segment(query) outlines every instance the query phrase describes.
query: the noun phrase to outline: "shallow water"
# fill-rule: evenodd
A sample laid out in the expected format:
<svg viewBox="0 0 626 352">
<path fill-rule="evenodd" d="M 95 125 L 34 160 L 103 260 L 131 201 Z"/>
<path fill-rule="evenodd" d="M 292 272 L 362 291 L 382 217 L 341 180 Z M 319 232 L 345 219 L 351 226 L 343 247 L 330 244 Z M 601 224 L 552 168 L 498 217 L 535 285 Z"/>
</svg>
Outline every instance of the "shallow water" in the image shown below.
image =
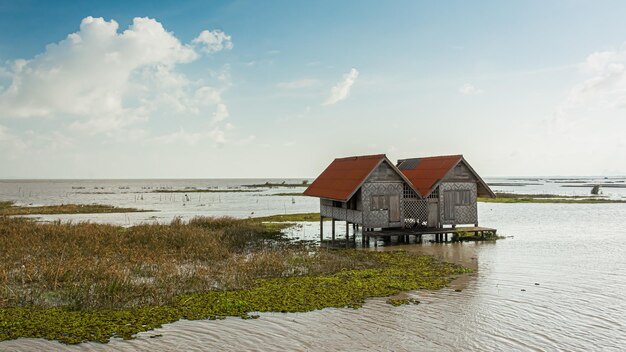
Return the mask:
<svg viewBox="0 0 626 352">
<path fill-rule="evenodd" d="M 303 179 L 181 179 L 177 180 L 0 180 L 0 201 L 7 200 L 15 201 L 19 205 L 90 204 L 96 203 L 155 211 L 151 212 L 100 214 L 40 215 L 36 216 L 44 221 L 56 220 L 87 221 L 129 226 L 141 223 L 166 223 L 177 217 L 187 220 L 195 216 L 232 216 L 241 218 L 279 214 L 319 211 L 319 200 L 309 197 L 271 196 L 277 193 L 302 193 L 305 187 L 255 188 L 247 188 L 242 185 L 263 184 L 267 182 L 275 183 L 301 184 Z M 183 190 L 187 188 L 244 191 L 250 192 L 207 193 L 155 193 L 156 190 Z"/>
<path fill-rule="evenodd" d="M 512 237 L 494 243 L 432 244 L 379 247 L 381 251 L 399 248 L 428 254 L 475 268 L 476 272 L 458 279 L 448 288 L 438 291 L 414 291 L 406 294 L 420 300 L 422 304 L 396 307 L 386 304 L 384 298 L 371 299 L 360 309 L 331 309 L 297 314 L 263 313 L 257 321 L 232 318 L 220 321 L 181 321 L 150 332 L 139 334 L 137 339 L 128 341 L 114 340 L 105 345 L 90 343 L 72 346 L 36 339 L 22 339 L 0 343 L 0 350 L 19 351 L 42 350 L 125 350 L 211 350 L 230 351 L 253 350 L 273 351 L 294 350 L 355 351 L 376 350 L 412 351 L 419 350 L 455 351 L 465 349 L 469 350 L 586 351 L 592 350 L 621 351 L 626 344 L 626 241 L 626 204 L 510 204 L 482 203 L 478 205 L 481 225 L 498 228 L 498 233 Z M 314 239 L 320 234 L 316 222 L 300 228 L 294 235 Z M 316 204 L 304 211 L 316 211 Z"/>
</svg>

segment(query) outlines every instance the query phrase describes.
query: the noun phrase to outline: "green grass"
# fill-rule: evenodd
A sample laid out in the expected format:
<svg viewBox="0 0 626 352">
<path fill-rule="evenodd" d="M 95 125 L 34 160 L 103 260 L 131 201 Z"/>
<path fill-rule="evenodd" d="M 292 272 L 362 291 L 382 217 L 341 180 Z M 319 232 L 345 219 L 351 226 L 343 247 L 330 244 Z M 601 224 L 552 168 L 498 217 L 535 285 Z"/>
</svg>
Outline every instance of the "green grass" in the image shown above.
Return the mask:
<svg viewBox="0 0 626 352">
<path fill-rule="evenodd" d="M 274 215 L 254 218 L 254 220 L 265 222 L 309 222 L 320 221 L 320 213 L 298 213 L 296 214 L 288 214 Z"/>
<path fill-rule="evenodd" d="M 179 295 L 167 305 L 136 307 L 126 309 L 109 309 L 75 310 L 64 308 L 41 309 L 34 307 L 16 307 L 0 309 L 0 341 L 25 337 L 38 337 L 72 344 L 88 341 L 108 342 L 111 337 L 131 338 L 138 332 L 151 330 L 178 320 L 219 319 L 228 316 L 236 316 L 244 318 L 257 318 L 250 312 L 304 312 L 331 307 L 360 308 L 367 298 L 391 296 L 403 291 L 422 289 L 434 290 L 443 288 L 454 276 L 470 270 L 456 265 L 440 262 L 428 256 L 420 256 L 403 252 L 378 252 L 347 250 L 340 254 L 354 260 L 374 263 L 374 267 L 341 271 L 333 273 L 262 279 L 250 288 L 238 290 L 225 290 Z M 397 305 L 415 302 L 408 300 L 390 300 L 390 304 Z"/>
<path fill-rule="evenodd" d="M 27 215 L 38 215 L 61 214 L 80 214 L 103 213 L 116 213 L 139 212 L 150 212 L 154 210 L 144 210 L 133 208 L 120 208 L 108 205 L 92 204 L 83 205 L 81 204 L 67 204 L 43 206 L 16 206 L 13 202 L 2 201 L 4 202 L 0 202 L 0 216 Z"/>
<path fill-rule="evenodd" d="M 181 319 L 220 319 L 227 316 L 254 318 L 253 312 L 303 312 L 330 307 L 360 307 L 367 298 L 391 296 L 407 290 L 443 288 L 455 275 L 468 272 L 466 268 L 405 252 L 380 252 L 357 250 L 324 250 L 307 242 L 288 241 L 279 232 L 266 228 L 258 219 L 208 218 L 194 218 L 187 223 L 177 220 L 168 225 L 142 225 L 126 228 L 109 225 L 85 223 L 72 224 L 59 222 L 44 224 L 21 218 L 0 217 L 0 288 L 0 341 L 24 337 L 43 338 L 73 344 L 88 341 L 108 342 L 111 337 L 131 338 L 138 332 L 150 330 Z M 318 214 L 298 214 L 314 217 Z"/>
</svg>

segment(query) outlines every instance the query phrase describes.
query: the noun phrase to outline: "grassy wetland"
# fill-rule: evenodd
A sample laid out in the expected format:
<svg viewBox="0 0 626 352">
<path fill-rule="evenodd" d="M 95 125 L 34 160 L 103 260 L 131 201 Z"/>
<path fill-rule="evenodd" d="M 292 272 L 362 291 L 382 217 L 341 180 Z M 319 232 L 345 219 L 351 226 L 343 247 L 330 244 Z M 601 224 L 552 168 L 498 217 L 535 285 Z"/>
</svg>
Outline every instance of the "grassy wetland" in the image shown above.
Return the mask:
<svg viewBox="0 0 626 352">
<path fill-rule="evenodd" d="M 255 318 L 254 312 L 303 312 L 329 307 L 360 307 L 368 297 L 391 296 L 406 290 L 443 288 L 454 276 L 469 270 L 459 266 L 438 261 L 431 257 L 411 254 L 402 251 L 382 252 L 347 250 L 323 250 L 310 243 L 286 240 L 278 230 L 261 222 L 270 220 L 197 217 L 187 222 L 176 220 L 166 225 L 149 224 L 126 228 L 110 225 L 86 223 L 37 223 L 28 219 L 0 217 L 0 341 L 25 337 L 38 337 L 72 344 L 87 341 L 107 342 L 112 337 L 131 338 L 138 332 L 150 330 L 181 319 L 218 319 L 228 316 Z"/>
<path fill-rule="evenodd" d="M 626 201 L 622 200 L 611 199 L 595 196 L 573 196 L 550 194 L 526 194 L 504 193 L 496 193 L 496 198 L 478 198 L 478 202 L 493 203 L 539 203 L 562 204 L 595 204 L 618 203 L 626 203 Z"/>
<path fill-rule="evenodd" d="M 0 216 L 29 215 L 62 214 L 82 214 L 105 213 L 116 213 L 139 212 L 149 212 L 152 210 L 144 210 L 133 208 L 126 208 L 97 204 L 68 204 L 39 206 L 17 206 L 13 201 L 0 201 Z"/>
</svg>

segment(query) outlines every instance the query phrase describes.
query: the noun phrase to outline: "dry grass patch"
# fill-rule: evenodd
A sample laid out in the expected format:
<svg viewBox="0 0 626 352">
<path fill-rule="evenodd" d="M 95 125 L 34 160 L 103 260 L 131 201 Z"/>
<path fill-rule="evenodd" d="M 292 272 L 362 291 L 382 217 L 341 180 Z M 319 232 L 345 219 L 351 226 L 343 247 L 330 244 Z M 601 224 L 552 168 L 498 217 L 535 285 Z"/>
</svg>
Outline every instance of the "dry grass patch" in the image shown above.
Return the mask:
<svg viewBox="0 0 626 352">
<path fill-rule="evenodd" d="M 115 213 L 138 212 L 150 212 L 154 210 L 144 210 L 133 208 L 121 208 L 108 205 L 94 204 L 66 204 L 42 206 L 17 206 L 11 201 L 2 201 L 0 204 L 0 216 L 31 215 L 67 214 L 80 214 L 103 213 Z"/>
</svg>

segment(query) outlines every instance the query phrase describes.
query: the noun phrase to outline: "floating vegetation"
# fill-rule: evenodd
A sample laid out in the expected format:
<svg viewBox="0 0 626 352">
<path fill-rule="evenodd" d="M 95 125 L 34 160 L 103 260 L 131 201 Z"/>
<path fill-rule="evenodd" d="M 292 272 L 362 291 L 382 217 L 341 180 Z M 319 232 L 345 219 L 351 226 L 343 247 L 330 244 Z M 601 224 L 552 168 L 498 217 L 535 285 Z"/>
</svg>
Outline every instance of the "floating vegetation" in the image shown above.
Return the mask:
<svg viewBox="0 0 626 352">
<path fill-rule="evenodd" d="M 309 222 L 320 221 L 320 213 L 297 213 L 295 214 L 286 214 L 274 215 L 262 217 L 257 217 L 253 220 L 264 222 Z"/>
<path fill-rule="evenodd" d="M 92 204 L 66 204 L 42 206 L 17 206 L 13 204 L 15 203 L 10 201 L 8 202 L 0 202 L 0 216 L 27 215 L 41 215 L 64 214 L 81 214 L 104 213 L 116 213 L 139 212 L 151 212 L 155 210 L 144 210 L 133 208 L 121 208 L 108 205 Z"/>
<path fill-rule="evenodd" d="M 573 195 L 569 195 L 547 194 L 528 194 L 506 193 L 499 193 L 495 193 L 497 198 L 546 198 L 569 199 L 574 199 L 589 198 L 589 196 Z"/>
<path fill-rule="evenodd" d="M 619 181 L 614 182 L 596 183 L 591 183 L 571 185 L 561 185 L 561 187 L 568 187 L 573 188 L 571 187 L 577 188 L 575 187 L 586 188 L 590 188 L 595 186 L 599 186 L 607 188 L 626 188 L 626 184 L 623 183 Z"/>
<path fill-rule="evenodd" d="M 304 196 L 304 194 L 300 192 L 295 192 L 291 193 L 287 192 L 288 193 L 280 193 L 270 194 L 270 196 Z"/>
<path fill-rule="evenodd" d="M 257 192 L 256 190 L 244 189 L 181 189 L 160 189 L 156 190 L 153 190 L 152 193 L 242 193 Z"/>
<path fill-rule="evenodd" d="M 415 305 L 420 304 L 420 301 L 416 299 L 412 298 L 388 298 L 385 302 L 393 306 L 397 306 L 413 304 Z"/>
<path fill-rule="evenodd" d="M 284 181 L 280 183 L 267 182 L 263 184 L 258 184 L 242 185 L 243 187 L 254 188 L 265 188 L 286 187 L 308 187 L 309 185 L 308 180 L 307 182 L 306 180 L 301 183 L 288 183 Z"/>
<path fill-rule="evenodd" d="M 524 186 L 539 185 L 543 185 L 540 183 L 532 183 L 510 182 L 493 182 L 487 184 L 491 187 L 496 186 Z"/>
<path fill-rule="evenodd" d="M 618 203 L 626 203 L 626 200 L 620 200 L 604 198 L 596 198 L 572 196 L 551 196 L 546 198 L 544 197 L 537 197 L 530 195 L 519 195 L 516 197 L 499 197 L 493 198 L 478 198 L 478 202 L 491 203 L 552 203 L 556 204 L 560 203 L 567 204 L 595 204 Z"/>
<path fill-rule="evenodd" d="M 221 319 L 227 316 L 257 318 L 252 312 L 303 312 L 330 307 L 360 308 L 367 298 L 392 296 L 404 291 L 419 289 L 440 289 L 458 274 L 469 272 L 467 268 L 403 251 L 381 252 L 354 250 L 327 251 L 303 242 L 288 241 L 279 233 L 268 229 L 255 220 L 240 220 L 229 218 L 196 218 L 187 223 L 177 220 L 168 225 L 142 225 L 129 228 L 96 224 L 40 224 L 26 219 L 0 218 L 0 248 L 7 249 L 0 254 L 0 282 L 6 289 L 0 292 L 0 341 L 26 337 L 43 338 L 73 344 L 88 341 L 108 342 L 111 337 L 130 339 L 138 332 L 151 330 L 181 319 Z"/>
<path fill-rule="evenodd" d="M 507 237 L 498 235 L 494 232 L 489 231 L 485 231 L 481 233 L 477 232 L 465 232 L 459 231 L 461 232 L 454 233 L 452 237 L 452 242 L 473 242 L 490 241 L 494 241 L 505 238 Z"/>
</svg>

